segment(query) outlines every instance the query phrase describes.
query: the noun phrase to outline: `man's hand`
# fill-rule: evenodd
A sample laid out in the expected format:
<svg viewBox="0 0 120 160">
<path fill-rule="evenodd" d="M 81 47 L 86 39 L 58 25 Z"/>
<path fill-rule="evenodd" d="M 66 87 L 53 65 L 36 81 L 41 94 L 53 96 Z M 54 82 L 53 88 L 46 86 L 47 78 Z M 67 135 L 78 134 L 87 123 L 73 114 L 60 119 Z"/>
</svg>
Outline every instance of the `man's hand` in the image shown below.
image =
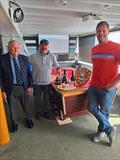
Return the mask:
<svg viewBox="0 0 120 160">
<path fill-rule="evenodd" d="M 106 88 L 104 89 L 109 91 L 113 89 L 114 88 L 116 87 L 113 85 L 108 85 L 105 87 Z"/>
<path fill-rule="evenodd" d="M 6 92 L 2 92 L 2 96 L 4 101 L 7 102 L 7 96 Z"/>
<path fill-rule="evenodd" d="M 105 88 L 107 91 L 108 89 L 108 91 L 113 89 L 114 88 L 118 88 L 120 85 L 120 73 L 118 76 L 118 79 L 114 82 L 112 84 L 108 84 Z"/>
<path fill-rule="evenodd" d="M 29 95 L 32 94 L 33 89 L 32 88 L 28 88 L 27 91 L 27 92 Z"/>
</svg>

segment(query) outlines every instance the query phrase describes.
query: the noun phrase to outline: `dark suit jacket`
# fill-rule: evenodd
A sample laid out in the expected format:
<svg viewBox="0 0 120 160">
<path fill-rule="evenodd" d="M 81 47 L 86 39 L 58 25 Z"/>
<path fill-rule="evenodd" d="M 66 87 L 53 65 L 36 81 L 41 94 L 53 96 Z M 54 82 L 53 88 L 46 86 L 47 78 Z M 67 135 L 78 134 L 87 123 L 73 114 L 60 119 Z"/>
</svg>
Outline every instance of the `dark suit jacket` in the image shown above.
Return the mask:
<svg viewBox="0 0 120 160">
<path fill-rule="evenodd" d="M 9 53 L 1 55 L 0 56 L 0 79 L 1 87 L 2 91 L 4 91 L 8 94 L 10 94 L 12 90 L 13 84 L 13 77 L 11 65 Z M 18 55 L 18 57 L 21 67 L 22 75 L 24 84 L 24 88 L 27 89 L 29 87 L 31 87 L 31 77 L 29 73 L 28 60 L 28 58 L 26 56 L 22 55 Z"/>
</svg>

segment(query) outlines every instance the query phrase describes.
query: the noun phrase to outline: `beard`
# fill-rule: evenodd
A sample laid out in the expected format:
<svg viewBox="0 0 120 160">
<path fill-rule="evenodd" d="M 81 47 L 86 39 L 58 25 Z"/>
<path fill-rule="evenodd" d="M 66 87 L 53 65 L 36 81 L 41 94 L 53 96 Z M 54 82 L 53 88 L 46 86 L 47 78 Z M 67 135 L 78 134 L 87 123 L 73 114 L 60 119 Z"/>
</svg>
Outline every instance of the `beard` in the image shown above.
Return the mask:
<svg viewBox="0 0 120 160">
<path fill-rule="evenodd" d="M 102 38 L 98 38 L 98 41 L 100 44 L 105 43 L 108 41 L 108 38 L 106 37 Z"/>
<path fill-rule="evenodd" d="M 43 50 L 39 52 L 43 53 L 41 54 L 47 54 L 48 50 Z"/>
</svg>

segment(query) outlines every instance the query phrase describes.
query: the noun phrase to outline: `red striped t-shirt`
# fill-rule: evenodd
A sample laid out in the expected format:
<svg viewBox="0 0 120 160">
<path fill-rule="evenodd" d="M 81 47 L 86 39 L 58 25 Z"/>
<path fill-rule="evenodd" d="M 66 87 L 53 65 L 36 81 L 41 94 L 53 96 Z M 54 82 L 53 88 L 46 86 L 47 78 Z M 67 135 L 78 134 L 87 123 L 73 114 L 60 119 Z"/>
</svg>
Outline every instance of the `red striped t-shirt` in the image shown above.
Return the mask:
<svg viewBox="0 0 120 160">
<path fill-rule="evenodd" d="M 103 44 L 99 44 L 92 48 L 92 55 L 93 71 L 92 75 L 91 84 L 92 85 L 99 88 L 103 88 L 107 85 L 112 83 L 116 80 L 118 79 L 118 65 L 120 62 L 120 44 L 110 41 L 106 42 L 108 43 Z"/>
</svg>

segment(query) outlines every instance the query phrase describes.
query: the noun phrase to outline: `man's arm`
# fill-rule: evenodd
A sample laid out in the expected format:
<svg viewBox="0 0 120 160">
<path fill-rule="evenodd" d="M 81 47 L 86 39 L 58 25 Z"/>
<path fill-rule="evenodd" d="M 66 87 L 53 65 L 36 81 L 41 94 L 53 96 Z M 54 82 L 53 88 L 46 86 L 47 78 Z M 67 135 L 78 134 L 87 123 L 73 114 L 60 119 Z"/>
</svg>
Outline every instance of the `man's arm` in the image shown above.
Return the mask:
<svg viewBox="0 0 120 160">
<path fill-rule="evenodd" d="M 113 90 L 111 89 L 120 87 L 120 74 L 119 72 L 118 79 L 111 84 L 108 85 L 104 88 L 107 90 Z"/>
</svg>

